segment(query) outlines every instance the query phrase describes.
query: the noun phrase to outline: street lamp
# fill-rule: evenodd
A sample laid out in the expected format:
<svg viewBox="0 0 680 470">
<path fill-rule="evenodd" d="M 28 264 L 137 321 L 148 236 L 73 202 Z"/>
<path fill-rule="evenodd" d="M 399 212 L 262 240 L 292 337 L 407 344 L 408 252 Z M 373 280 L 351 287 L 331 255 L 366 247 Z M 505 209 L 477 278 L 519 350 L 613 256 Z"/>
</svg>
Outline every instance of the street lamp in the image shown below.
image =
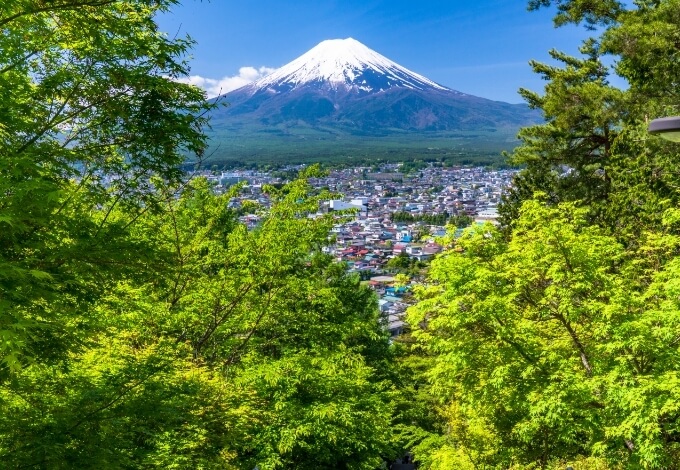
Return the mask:
<svg viewBox="0 0 680 470">
<path fill-rule="evenodd" d="M 657 135 L 665 139 L 675 142 L 680 142 L 680 116 L 671 116 L 652 120 L 648 127 L 649 134 Z"/>
</svg>

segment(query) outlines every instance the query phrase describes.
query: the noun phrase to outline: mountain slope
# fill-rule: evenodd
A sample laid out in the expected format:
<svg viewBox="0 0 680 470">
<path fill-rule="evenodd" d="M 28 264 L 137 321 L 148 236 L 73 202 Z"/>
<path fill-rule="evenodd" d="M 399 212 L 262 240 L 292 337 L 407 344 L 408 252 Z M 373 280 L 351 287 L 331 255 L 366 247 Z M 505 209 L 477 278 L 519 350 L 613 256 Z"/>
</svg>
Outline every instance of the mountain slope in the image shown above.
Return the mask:
<svg viewBox="0 0 680 470">
<path fill-rule="evenodd" d="M 245 142 L 249 136 L 267 136 L 267 140 L 289 136 L 334 136 L 338 138 L 369 136 L 388 139 L 391 135 L 411 134 L 426 140 L 428 133 L 471 133 L 495 134 L 507 149 L 508 135 L 514 135 L 520 127 L 538 122 L 540 116 L 525 105 L 516 105 L 488 100 L 449 89 L 405 68 L 351 38 L 342 40 L 327 40 L 264 78 L 222 96 L 220 100 L 230 105 L 213 112 L 211 121 L 214 128 L 213 140 L 220 144 L 225 140 L 240 138 Z M 221 145 L 222 153 L 229 149 Z"/>
</svg>

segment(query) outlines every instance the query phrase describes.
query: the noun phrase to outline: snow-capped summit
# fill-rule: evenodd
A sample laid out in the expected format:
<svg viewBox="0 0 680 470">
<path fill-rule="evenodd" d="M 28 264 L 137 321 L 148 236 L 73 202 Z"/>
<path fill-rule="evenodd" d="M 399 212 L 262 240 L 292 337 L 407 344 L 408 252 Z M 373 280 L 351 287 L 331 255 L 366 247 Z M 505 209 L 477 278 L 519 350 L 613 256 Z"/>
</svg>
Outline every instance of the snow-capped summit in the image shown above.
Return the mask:
<svg viewBox="0 0 680 470">
<path fill-rule="evenodd" d="M 524 105 L 514 105 L 491 101 L 452 90 L 407 69 L 353 39 L 325 40 L 296 59 L 255 82 L 228 93 L 219 98 L 230 106 L 216 108 L 211 114 L 211 124 L 216 131 L 217 141 L 228 135 L 243 137 L 245 133 L 252 133 L 268 146 L 278 142 L 282 149 L 295 142 L 335 139 L 339 142 L 347 136 L 379 136 L 414 134 L 420 140 L 426 132 L 479 132 L 483 135 L 514 135 L 519 127 L 537 122 L 541 115 Z"/>
<path fill-rule="evenodd" d="M 278 92 L 290 91 L 309 84 L 336 90 L 363 92 L 378 92 L 393 88 L 402 88 L 414 90 L 448 90 L 447 88 L 403 67 L 369 48 L 353 38 L 325 40 L 301 56 L 267 76 L 248 86 L 253 93 L 263 90 Z"/>
</svg>

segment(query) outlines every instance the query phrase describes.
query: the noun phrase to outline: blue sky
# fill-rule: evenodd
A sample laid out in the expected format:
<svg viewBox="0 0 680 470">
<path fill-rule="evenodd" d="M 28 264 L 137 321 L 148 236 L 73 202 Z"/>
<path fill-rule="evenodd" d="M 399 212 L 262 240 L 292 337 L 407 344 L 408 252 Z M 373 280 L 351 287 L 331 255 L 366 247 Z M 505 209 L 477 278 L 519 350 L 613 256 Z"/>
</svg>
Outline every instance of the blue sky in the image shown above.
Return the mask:
<svg viewBox="0 0 680 470">
<path fill-rule="evenodd" d="M 554 12 L 550 9 L 528 13 L 525 0 L 300 0 L 286 2 L 270 0 L 213 0 L 209 2 L 197 0 L 183 0 L 183 4 L 159 19 L 161 28 L 171 34 L 188 34 L 197 41 L 191 59 L 193 82 L 206 87 L 233 87 L 258 77 L 271 68 L 277 68 L 294 59 L 325 39 L 352 37 L 396 62 L 445 86 L 467 93 L 492 99 L 516 103 L 522 101 L 516 92 L 519 87 L 540 91 L 545 83 L 533 74 L 528 64 L 529 59 L 549 61 L 548 50 L 553 47 L 575 55 L 582 39 L 588 36 L 582 27 L 571 26 L 554 29 L 551 18 Z"/>
</svg>

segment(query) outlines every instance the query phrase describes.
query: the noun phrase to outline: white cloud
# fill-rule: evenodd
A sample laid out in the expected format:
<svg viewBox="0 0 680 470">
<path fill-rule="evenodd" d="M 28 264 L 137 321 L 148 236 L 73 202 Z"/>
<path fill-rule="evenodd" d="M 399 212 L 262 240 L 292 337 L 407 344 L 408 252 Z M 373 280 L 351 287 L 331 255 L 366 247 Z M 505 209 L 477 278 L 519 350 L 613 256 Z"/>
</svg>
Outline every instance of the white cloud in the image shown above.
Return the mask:
<svg viewBox="0 0 680 470">
<path fill-rule="evenodd" d="M 212 98 L 228 92 L 237 89 L 269 74 L 276 69 L 265 66 L 257 68 L 249 66 L 239 68 L 239 75 L 230 76 L 226 76 L 220 79 L 207 78 L 199 75 L 193 75 L 186 78 L 182 78 L 177 81 L 198 86 L 206 91 L 208 98 Z"/>
</svg>

